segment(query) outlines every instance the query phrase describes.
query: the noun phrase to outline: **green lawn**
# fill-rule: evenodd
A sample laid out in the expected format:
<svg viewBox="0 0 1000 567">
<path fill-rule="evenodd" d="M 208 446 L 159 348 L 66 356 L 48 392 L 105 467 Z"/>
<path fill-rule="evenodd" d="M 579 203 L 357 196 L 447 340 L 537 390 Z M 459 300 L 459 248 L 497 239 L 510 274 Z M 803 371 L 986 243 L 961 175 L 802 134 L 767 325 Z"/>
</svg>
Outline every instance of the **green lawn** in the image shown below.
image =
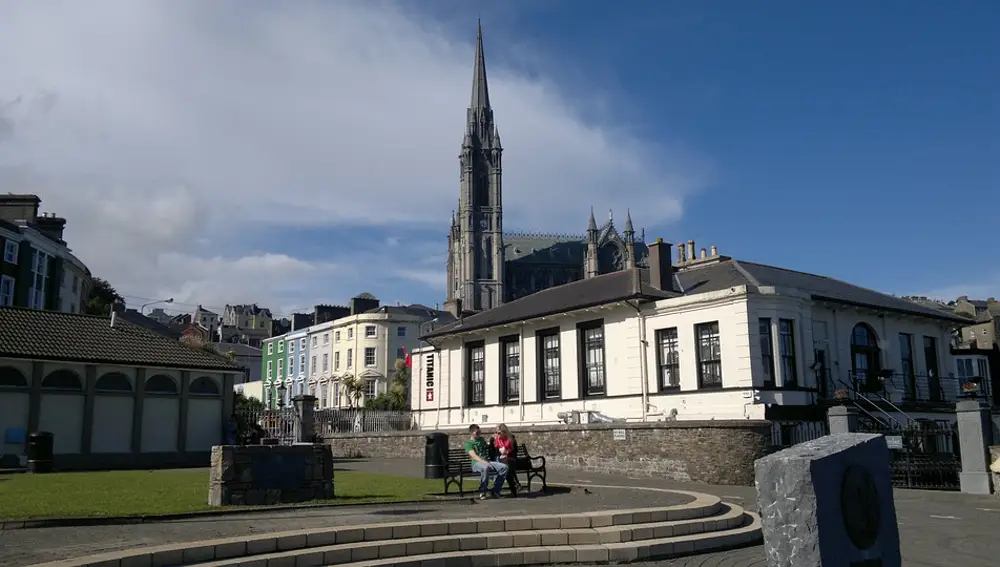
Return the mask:
<svg viewBox="0 0 1000 567">
<path fill-rule="evenodd" d="M 17 474 L 0 476 L 0 519 L 21 519 L 118 516 L 142 516 L 191 512 L 214 509 L 207 505 L 209 478 L 208 470 L 143 471 L 118 471 L 45 474 L 41 475 Z M 370 502 L 384 502 L 425 499 L 442 492 L 443 481 L 388 475 L 338 471 L 335 476 L 335 499 L 326 501 L 314 501 L 310 504 L 348 504 Z M 471 479 L 466 479 L 466 488 L 471 485 Z"/>
</svg>

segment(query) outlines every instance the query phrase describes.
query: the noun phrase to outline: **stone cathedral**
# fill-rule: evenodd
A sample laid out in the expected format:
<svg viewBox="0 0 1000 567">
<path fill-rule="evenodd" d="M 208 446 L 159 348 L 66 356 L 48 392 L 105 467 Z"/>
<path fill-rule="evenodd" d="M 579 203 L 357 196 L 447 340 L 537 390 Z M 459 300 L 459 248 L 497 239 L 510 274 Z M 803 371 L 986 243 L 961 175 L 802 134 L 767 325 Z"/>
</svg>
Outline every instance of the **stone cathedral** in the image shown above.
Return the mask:
<svg viewBox="0 0 1000 567">
<path fill-rule="evenodd" d="M 489 96 L 481 24 L 478 28 L 471 99 L 467 114 L 467 123 L 460 155 L 461 180 L 458 210 L 453 214 L 448 240 L 447 302 L 454 305 L 460 300 L 463 311 L 483 311 L 544 289 L 593 276 L 638 266 L 645 266 L 648 252 L 641 234 L 638 239 L 629 214 L 621 232 L 616 229 L 612 218 L 599 227 L 591 210 L 587 233 L 580 235 L 541 233 L 504 233 L 502 213 L 502 147 Z"/>
</svg>

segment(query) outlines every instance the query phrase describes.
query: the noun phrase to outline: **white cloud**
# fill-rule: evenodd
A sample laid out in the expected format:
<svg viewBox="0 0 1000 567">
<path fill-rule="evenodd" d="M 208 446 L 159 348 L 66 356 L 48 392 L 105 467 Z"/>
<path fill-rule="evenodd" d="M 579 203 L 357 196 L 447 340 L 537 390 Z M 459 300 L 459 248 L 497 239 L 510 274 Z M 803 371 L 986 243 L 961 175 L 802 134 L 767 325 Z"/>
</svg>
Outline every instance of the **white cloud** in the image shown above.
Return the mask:
<svg viewBox="0 0 1000 567">
<path fill-rule="evenodd" d="M 338 301 L 354 291 L 359 278 L 338 278 L 336 284 L 289 285 L 288 269 L 304 278 L 319 278 L 339 265 L 353 265 L 359 270 L 413 263 L 415 259 L 405 226 L 425 224 L 440 229 L 440 250 L 458 193 L 458 154 L 472 74 L 473 28 L 445 31 L 440 24 L 408 16 L 381 2 L 259 4 L 233 1 L 118 0 L 6 2 L 0 24 L 0 191 L 32 191 L 43 197 L 43 208 L 68 217 L 67 240 L 93 271 L 129 293 L 154 296 L 173 295 L 195 302 L 283 302 Z M 551 82 L 518 74 L 495 63 L 504 46 L 491 42 L 488 25 L 485 31 L 491 95 L 505 147 L 504 198 L 506 227 L 581 232 L 591 203 L 599 210 L 632 206 L 638 224 L 651 225 L 678 217 L 682 197 L 699 186 L 702 167 L 686 165 L 685 157 L 656 150 L 626 133 L 581 121 L 570 98 Z M 348 251 L 330 250 L 328 262 L 312 265 L 281 254 L 294 254 L 286 242 L 267 253 L 241 245 L 256 230 L 305 225 L 333 228 L 354 225 L 359 232 L 392 229 L 378 258 L 365 257 L 362 264 Z M 443 276 L 432 278 L 424 265 L 397 268 L 396 272 L 440 288 Z"/>
</svg>

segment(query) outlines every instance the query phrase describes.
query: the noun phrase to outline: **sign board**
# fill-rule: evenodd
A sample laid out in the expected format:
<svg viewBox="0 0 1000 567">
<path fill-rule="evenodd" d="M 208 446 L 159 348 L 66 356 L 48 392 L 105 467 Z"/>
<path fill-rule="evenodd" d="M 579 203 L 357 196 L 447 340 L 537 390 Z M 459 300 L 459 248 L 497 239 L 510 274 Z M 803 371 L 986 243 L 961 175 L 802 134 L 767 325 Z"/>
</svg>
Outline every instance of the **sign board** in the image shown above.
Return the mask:
<svg viewBox="0 0 1000 567">
<path fill-rule="evenodd" d="M 627 431 L 624 429 L 613 429 L 613 441 L 625 441 L 627 438 Z"/>
<path fill-rule="evenodd" d="M 430 402 L 434 401 L 435 372 L 434 361 L 434 355 L 430 354 L 425 357 L 425 401 Z"/>
<path fill-rule="evenodd" d="M 885 437 L 887 445 L 890 450 L 895 449 L 903 449 L 903 443 L 902 436 L 894 435 L 896 436 L 887 436 Z"/>
</svg>

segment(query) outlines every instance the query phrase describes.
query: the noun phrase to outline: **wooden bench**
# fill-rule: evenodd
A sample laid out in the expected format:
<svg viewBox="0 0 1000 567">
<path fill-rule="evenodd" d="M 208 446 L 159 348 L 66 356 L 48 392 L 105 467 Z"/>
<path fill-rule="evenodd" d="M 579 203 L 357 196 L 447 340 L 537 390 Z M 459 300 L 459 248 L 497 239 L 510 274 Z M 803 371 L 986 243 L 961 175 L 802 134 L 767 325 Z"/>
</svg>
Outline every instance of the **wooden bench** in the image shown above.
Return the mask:
<svg viewBox="0 0 1000 567">
<path fill-rule="evenodd" d="M 463 477 L 476 477 L 480 475 L 472 469 L 472 461 L 468 454 L 461 448 L 453 448 L 448 451 L 447 457 L 444 462 L 444 494 L 448 494 L 449 489 L 453 484 L 458 486 L 459 496 L 464 496 Z M 543 456 L 534 457 L 529 454 L 526 445 L 519 445 L 516 450 L 513 466 L 509 468 L 508 476 L 517 481 L 517 473 L 525 473 L 526 477 L 525 488 L 530 492 L 532 479 L 540 479 L 542 483 L 542 491 L 547 490 L 547 485 L 545 459 Z"/>
</svg>

